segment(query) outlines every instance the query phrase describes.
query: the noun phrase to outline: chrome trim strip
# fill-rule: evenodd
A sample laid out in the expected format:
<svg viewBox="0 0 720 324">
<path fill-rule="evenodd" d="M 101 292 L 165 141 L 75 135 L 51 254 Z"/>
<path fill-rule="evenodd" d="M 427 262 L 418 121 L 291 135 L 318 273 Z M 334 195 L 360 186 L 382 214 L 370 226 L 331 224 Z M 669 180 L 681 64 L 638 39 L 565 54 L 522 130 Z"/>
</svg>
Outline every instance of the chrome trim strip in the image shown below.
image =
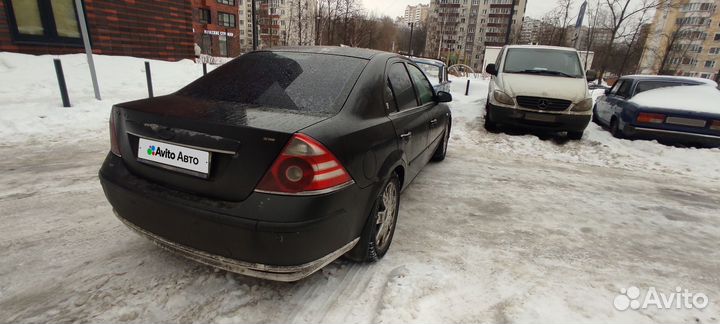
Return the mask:
<svg viewBox="0 0 720 324">
<path fill-rule="evenodd" d="M 301 192 L 297 193 L 288 193 L 268 191 L 256 189 L 255 188 L 254 192 L 269 194 L 279 195 L 294 196 L 308 196 L 325 194 L 341 190 L 355 184 L 354 180 L 350 180 L 350 181 L 340 185 L 334 187 L 321 190 Z"/>
<path fill-rule="evenodd" d="M 114 210 L 115 216 L 128 227 L 140 235 L 145 237 L 150 240 L 161 248 L 197 262 L 231 272 L 253 277 L 277 281 L 288 282 L 298 281 L 312 274 L 335 260 L 353 248 L 359 242 L 359 237 L 353 240 L 337 250 L 334 251 L 319 259 L 301 265 L 293 266 L 277 266 L 246 262 L 208 253 L 170 241 L 140 228 L 123 218 Z"/>
<path fill-rule="evenodd" d="M 663 130 L 650 128 L 640 127 L 635 127 L 635 130 L 650 132 L 664 133 L 671 134 L 686 135 L 699 137 L 706 138 L 716 139 L 720 140 L 720 136 L 692 133 L 675 131 L 667 130 Z"/>
<path fill-rule="evenodd" d="M 181 143 L 169 141 L 147 136 L 128 131 L 125 132 L 139 138 L 143 138 L 147 139 L 161 142 L 174 145 L 206 151 L 219 153 L 232 155 L 236 154 L 236 152 L 224 150 L 215 149 L 211 148 L 188 145 Z"/>
</svg>

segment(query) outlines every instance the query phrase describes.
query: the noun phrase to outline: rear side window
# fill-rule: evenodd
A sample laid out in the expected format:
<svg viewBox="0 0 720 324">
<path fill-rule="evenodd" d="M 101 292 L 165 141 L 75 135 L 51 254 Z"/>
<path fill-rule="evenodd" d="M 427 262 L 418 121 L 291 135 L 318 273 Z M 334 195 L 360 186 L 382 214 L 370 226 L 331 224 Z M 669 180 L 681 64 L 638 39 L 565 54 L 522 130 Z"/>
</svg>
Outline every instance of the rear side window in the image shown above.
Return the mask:
<svg viewBox="0 0 720 324">
<path fill-rule="evenodd" d="M 636 95 L 642 92 L 659 88 L 679 86 L 683 86 L 684 84 L 679 82 L 659 81 L 642 81 L 637 84 L 635 92 Z"/>
<path fill-rule="evenodd" d="M 208 75 L 197 80 L 179 91 L 178 94 L 204 99 L 233 102 L 240 104 L 239 108 L 271 107 L 318 114 L 336 113 L 341 109 L 348 94 L 367 62 L 366 60 L 342 56 L 306 53 L 266 52 L 257 52 L 244 55 L 222 66 Z"/>
<path fill-rule="evenodd" d="M 391 65 L 388 75 L 388 78 L 399 110 L 402 110 L 418 106 L 412 83 L 404 64 L 402 63 L 395 63 Z"/>
<path fill-rule="evenodd" d="M 418 96 L 420 100 L 420 104 L 423 105 L 433 101 L 433 90 L 429 82 L 423 72 L 414 66 L 410 65 L 406 65 L 409 71 L 413 81 L 414 82 L 418 92 Z"/>
<path fill-rule="evenodd" d="M 626 80 L 620 86 L 617 92 L 617 95 L 625 98 L 629 98 L 630 96 L 630 92 L 632 84 L 632 81 Z"/>
</svg>

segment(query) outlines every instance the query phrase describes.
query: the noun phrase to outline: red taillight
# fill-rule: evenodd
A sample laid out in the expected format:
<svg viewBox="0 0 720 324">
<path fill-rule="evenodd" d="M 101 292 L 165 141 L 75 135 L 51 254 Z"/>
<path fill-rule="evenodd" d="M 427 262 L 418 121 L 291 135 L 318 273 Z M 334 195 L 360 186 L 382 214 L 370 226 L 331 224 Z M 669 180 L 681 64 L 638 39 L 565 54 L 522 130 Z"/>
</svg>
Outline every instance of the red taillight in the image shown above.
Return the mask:
<svg viewBox="0 0 720 324">
<path fill-rule="evenodd" d="M 109 123 L 109 131 L 111 146 L 111 152 L 116 155 L 116 156 L 121 157 L 121 153 L 120 151 L 116 128 L 116 119 L 115 115 L 116 115 L 115 109 L 113 109 L 110 116 Z"/>
<path fill-rule="evenodd" d="M 260 192 L 286 194 L 317 194 L 329 192 L 343 187 L 353 181 L 345 169 L 330 151 L 321 144 L 309 136 L 298 133 L 293 136 L 255 189 Z"/>
<path fill-rule="evenodd" d="M 637 122 L 642 123 L 655 123 L 659 124 L 664 123 L 666 116 L 662 114 L 650 113 L 640 113 L 637 118 Z"/>
<path fill-rule="evenodd" d="M 716 130 L 720 131 L 720 120 L 713 120 L 710 125 L 710 129 L 715 130 Z"/>
</svg>

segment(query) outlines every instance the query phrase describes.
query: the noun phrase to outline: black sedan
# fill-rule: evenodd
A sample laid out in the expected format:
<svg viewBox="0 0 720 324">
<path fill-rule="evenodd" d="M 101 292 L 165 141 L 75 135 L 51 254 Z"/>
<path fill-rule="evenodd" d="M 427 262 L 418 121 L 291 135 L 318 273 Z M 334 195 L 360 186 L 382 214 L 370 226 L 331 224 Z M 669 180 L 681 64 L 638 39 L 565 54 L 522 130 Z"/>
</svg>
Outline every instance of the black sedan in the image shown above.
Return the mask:
<svg viewBox="0 0 720 324">
<path fill-rule="evenodd" d="M 605 90 L 605 95 L 599 98 L 593 109 L 593 119 L 597 124 L 608 127 L 613 136 L 620 138 L 643 139 L 657 140 L 664 143 L 700 146 L 720 146 L 720 107 L 718 99 L 720 94 L 715 88 L 717 84 L 713 81 L 703 79 L 671 76 L 631 75 L 620 78 L 611 89 Z"/>
<path fill-rule="evenodd" d="M 350 48 L 316 47 L 253 52 L 235 59 L 173 94 L 114 105 L 110 119 L 111 149 L 99 173 L 103 189 L 116 214 L 127 226 L 165 248 L 202 263 L 246 275 L 282 281 L 295 281 L 307 276 L 343 255 L 355 261 L 376 261 L 387 252 L 393 237 L 399 209 L 400 195 L 429 160 L 444 160 L 451 127 L 451 115 L 446 103 L 452 100 L 448 92 L 435 92 L 422 71 L 411 60 L 390 53 Z"/>
</svg>

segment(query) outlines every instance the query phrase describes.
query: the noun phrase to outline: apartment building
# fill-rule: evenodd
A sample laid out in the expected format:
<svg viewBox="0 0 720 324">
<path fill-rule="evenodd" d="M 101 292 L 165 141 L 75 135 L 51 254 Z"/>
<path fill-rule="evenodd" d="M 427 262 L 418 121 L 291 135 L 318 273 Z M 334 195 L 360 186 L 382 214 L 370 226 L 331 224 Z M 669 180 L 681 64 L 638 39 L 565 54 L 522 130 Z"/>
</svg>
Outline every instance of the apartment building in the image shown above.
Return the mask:
<svg viewBox="0 0 720 324">
<path fill-rule="evenodd" d="M 585 50 L 589 48 L 592 50 L 599 47 L 604 48 L 612 42 L 612 29 L 608 28 L 591 28 L 583 25 L 580 29 L 578 36 L 577 49 L 580 50 Z M 565 37 L 567 44 L 564 46 L 574 46 L 574 41 L 576 29 L 573 25 L 566 30 L 566 37 Z"/>
<path fill-rule="evenodd" d="M 405 26 L 409 25 L 410 23 L 419 24 L 425 24 L 429 15 L 430 8 L 430 4 L 420 4 L 416 5 L 408 5 L 405 10 L 402 22 Z"/>
<path fill-rule="evenodd" d="M 428 31 L 426 45 L 426 53 L 431 56 L 435 56 L 448 61 L 466 64 L 474 68 L 482 66 L 484 50 L 486 46 L 503 46 L 506 42 L 507 30 L 510 22 L 511 31 L 509 37 L 511 43 L 517 42 L 522 28 L 523 18 L 526 8 L 526 0 L 432 0 L 430 4 L 430 12 L 428 20 Z"/>
<path fill-rule="evenodd" d="M 641 73 L 648 74 L 669 74 L 696 77 L 719 80 L 720 60 L 720 9 L 720 0 L 676 0 L 663 3 L 656 11 L 644 49 L 640 64 Z"/>
<path fill-rule="evenodd" d="M 235 57 L 241 54 L 240 43 L 238 37 L 240 37 L 240 26 L 244 24 L 244 20 L 239 15 L 239 8 L 243 0 L 192 0 L 193 12 L 193 28 L 195 44 L 198 44 L 201 49 L 201 54 L 220 57 Z"/>
<path fill-rule="evenodd" d="M 259 48 L 264 48 L 278 46 L 311 46 L 315 45 L 316 39 L 316 19 L 318 7 L 317 0 L 256 0 L 257 7 L 257 14 L 259 33 Z M 249 35 L 252 37 L 252 26 L 248 24 Z M 248 6 L 249 13 L 252 6 Z"/>
<path fill-rule="evenodd" d="M 529 17 L 524 17 L 521 29 L 520 36 L 517 42 L 519 44 L 537 44 L 540 32 L 543 21 Z"/>
</svg>

